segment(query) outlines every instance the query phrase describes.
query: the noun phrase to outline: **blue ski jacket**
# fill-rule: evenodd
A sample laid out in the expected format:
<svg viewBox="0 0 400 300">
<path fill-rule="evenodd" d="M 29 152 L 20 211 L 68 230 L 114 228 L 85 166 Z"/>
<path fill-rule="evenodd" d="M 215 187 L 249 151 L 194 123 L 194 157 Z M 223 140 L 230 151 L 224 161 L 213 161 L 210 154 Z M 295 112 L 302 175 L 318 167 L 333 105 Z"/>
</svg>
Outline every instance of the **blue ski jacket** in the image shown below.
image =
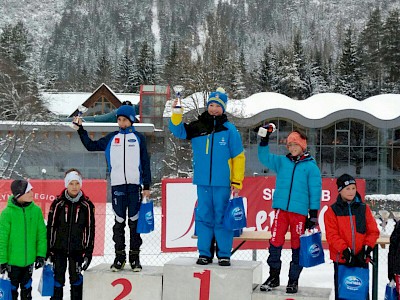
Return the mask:
<svg viewBox="0 0 400 300">
<path fill-rule="evenodd" d="M 309 210 L 319 210 L 322 190 L 322 181 L 319 169 L 314 159 L 307 152 L 298 160 L 293 159 L 290 154 L 286 155 L 277 155 L 270 153 L 269 146 L 262 146 L 258 145 L 258 156 L 261 163 L 269 168 L 276 173 L 276 185 L 273 197 L 272 207 L 275 209 L 281 209 L 287 211 L 296 213 L 307 216 Z"/>
<path fill-rule="evenodd" d="M 114 186 L 126 184 L 132 184 L 143 185 L 144 190 L 148 190 L 151 183 L 150 161 L 148 155 L 145 136 L 135 130 L 134 125 L 111 133 L 96 141 L 92 141 L 87 132 L 81 125 L 78 130 L 78 133 L 83 144 L 88 151 L 105 151 L 106 158 L 111 180 L 111 186 Z"/>
</svg>

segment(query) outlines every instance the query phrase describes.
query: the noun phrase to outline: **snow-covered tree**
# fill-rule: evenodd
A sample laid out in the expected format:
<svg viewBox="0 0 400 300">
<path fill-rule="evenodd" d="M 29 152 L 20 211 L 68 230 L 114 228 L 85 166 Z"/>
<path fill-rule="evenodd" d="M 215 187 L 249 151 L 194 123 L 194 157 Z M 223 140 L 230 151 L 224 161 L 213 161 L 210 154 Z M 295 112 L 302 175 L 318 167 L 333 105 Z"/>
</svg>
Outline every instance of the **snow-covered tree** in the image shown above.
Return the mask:
<svg viewBox="0 0 400 300">
<path fill-rule="evenodd" d="M 400 93 L 399 83 L 400 85 L 400 14 L 399 10 L 395 10 L 391 11 L 384 24 L 383 27 L 382 54 L 382 61 L 385 71 L 385 91 L 391 93 Z"/>
<path fill-rule="evenodd" d="M 345 37 L 342 48 L 342 54 L 339 61 L 338 66 L 338 76 L 336 80 L 336 84 L 335 91 L 342 94 L 347 95 L 359 100 L 362 100 L 361 85 L 360 62 L 356 45 L 354 40 L 352 28 L 348 28 Z"/>
</svg>

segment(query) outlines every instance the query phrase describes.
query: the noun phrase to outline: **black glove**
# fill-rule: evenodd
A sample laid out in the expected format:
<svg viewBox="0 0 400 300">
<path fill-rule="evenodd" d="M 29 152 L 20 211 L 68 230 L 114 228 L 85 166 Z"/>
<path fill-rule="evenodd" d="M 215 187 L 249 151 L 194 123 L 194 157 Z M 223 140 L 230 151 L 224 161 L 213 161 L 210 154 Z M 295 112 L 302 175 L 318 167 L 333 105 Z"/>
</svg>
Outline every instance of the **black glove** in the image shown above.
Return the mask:
<svg viewBox="0 0 400 300">
<path fill-rule="evenodd" d="M 345 264 L 351 266 L 354 264 L 354 255 L 351 249 L 349 247 L 342 251 L 342 257 L 345 261 Z"/>
<path fill-rule="evenodd" d="M 35 269 L 38 269 L 44 266 L 45 262 L 45 258 L 43 257 L 38 256 L 36 257 L 35 266 L 34 264 Z"/>
<path fill-rule="evenodd" d="M 305 228 L 309 230 L 313 229 L 314 227 L 318 225 L 318 219 L 317 214 L 318 216 L 318 210 L 309 210 L 309 217 L 307 217 L 305 224 Z"/>
<path fill-rule="evenodd" d="M 9 265 L 6 263 L 2 263 L 4 264 L 0 264 L 0 274 L 4 274 L 6 271 L 9 272 Z"/>
<path fill-rule="evenodd" d="M 371 256 L 370 255 L 373 249 L 370 246 L 364 245 L 361 250 L 357 255 L 357 259 L 359 263 L 364 264 L 368 263 L 371 258 Z"/>
<path fill-rule="evenodd" d="M 266 130 L 266 134 L 265 137 L 261 136 L 260 146 L 267 146 L 269 142 L 269 137 L 271 134 L 275 129 L 275 125 L 271 124 L 273 123 L 268 123 L 263 126 L 259 126 L 253 129 L 254 132 L 258 133 L 261 127 L 262 128 Z"/>
<path fill-rule="evenodd" d="M 83 258 L 82 269 L 83 271 L 87 270 L 87 269 L 89 266 L 91 262 L 92 258 L 92 254 L 84 254 Z"/>
</svg>

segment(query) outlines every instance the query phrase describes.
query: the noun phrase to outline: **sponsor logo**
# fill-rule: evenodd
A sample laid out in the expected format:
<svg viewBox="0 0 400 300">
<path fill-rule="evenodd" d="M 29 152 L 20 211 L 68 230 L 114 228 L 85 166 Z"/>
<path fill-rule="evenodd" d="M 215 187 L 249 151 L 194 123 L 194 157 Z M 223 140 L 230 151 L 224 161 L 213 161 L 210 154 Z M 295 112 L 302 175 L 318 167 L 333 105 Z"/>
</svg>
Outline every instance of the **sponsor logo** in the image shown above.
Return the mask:
<svg viewBox="0 0 400 300">
<path fill-rule="evenodd" d="M 132 143 L 136 142 L 136 139 L 128 139 L 128 142 Z"/>
<path fill-rule="evenodd" d="M 239 221 L 243 219 L 243 212 L 241 208 L 237 207 L 233 209 L 232 213 L 232 217 L 233 217 L 235 221 Z"/>
<path fill-rule="evenodd" d="M 363 284 L 361 279 L 359 277 L 355 276 L 349 276 L 344 279 L 344 284 L 345 284 L 347 289 L 350 290 L 359 290 Z"/>
<path fill-rule="evenodd" d="M 120 138 L 115 138 L 114 140 L 115 144 L 119 144 L 120 142 Z"/>
<path fill-rule="evenodd" d="M 226 142 L 224 137 L 223 136 L 219 142 L 220 145 L 222 146 L 226 146 L 227 143 Z"/>
<path fill-rule="evenodd" d="M 117 196 L 122 196 L 126 194 L 123 192 L 118 191 L 114 191 L 114 195 Z"/>
<path fill-rule="evenodd" d="M 311 256 L 311 257 L 315 258 L 319 256 L 321 251 L 321 250 L 318 244 L 312 244 L 309 248 L 309 252 Z"/>
<path fill-rule="evenodd" d="M 150 225 L 153 224 L 153 213 L 150 211 L 146 213 L 145 216 L 146 223 Z"/>
</svg>

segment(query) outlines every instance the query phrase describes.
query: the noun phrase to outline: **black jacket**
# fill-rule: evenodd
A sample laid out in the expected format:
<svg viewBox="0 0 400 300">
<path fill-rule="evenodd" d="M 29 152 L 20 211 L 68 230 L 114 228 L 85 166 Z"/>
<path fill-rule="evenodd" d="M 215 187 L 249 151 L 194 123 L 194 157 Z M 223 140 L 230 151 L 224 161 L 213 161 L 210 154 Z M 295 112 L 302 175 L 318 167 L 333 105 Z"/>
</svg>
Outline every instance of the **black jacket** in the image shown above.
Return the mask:
<svg viewBox="0 0 400 300">
<path fill-rule="evenodd" d="M 388 275 L 389 279 L 394 279 L 394 275 L 396 274 L 400 274 L 400 221 L 398 221 L 390 237 L 390 242 L 388 256 Z"/>
<path fill-rule="evenodd" d="M 95 218 L 94 213 L 95 211 L 93 203 L 83 194 L 77 203 L 73 203 L 65 198 L 65 189 L 53 202 L 50 208 L 47 225 L 47 234 L 48 252 L 62 252 L 68 254 L 75 252 L 82 252 L 82 254 L 87 254 L 92 255 L 94 246 L 95 230 Z"/>
</svg>

